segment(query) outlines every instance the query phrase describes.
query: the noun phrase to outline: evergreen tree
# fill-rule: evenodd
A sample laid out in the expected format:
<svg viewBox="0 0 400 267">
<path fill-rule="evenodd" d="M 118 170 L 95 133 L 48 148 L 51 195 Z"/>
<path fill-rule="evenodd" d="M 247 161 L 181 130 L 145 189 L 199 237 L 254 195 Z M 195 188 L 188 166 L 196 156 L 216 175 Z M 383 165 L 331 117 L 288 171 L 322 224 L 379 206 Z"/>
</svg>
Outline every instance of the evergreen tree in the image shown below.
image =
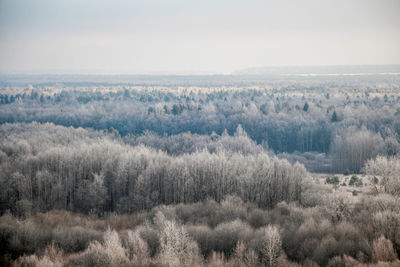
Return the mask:
<svg viewBox="0 0 400 267">
<path fill-rule="evenodd" d="M 306 101 L 303 107 L 303 111 L 307 112 L 309 108 L 309 105 Z"/>
<path fill-rule="evenodd" d="M 336 111 L 334 111 L 331 118 L 331 122 L 338 122 L 339 121 Z"/>
</svg>

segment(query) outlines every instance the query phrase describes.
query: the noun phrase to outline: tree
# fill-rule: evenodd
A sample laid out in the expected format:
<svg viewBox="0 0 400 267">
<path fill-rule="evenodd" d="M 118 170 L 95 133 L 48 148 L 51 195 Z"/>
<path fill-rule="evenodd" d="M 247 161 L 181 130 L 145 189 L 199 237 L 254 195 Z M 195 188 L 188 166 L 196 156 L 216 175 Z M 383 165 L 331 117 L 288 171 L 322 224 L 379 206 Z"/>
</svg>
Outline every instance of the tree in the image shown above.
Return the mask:
<svg viewBox="0 0 400 267">
<path fill-rule="evenodd" d="M 337 122 L 339 121 L 336 111 L 334 111 L 331 118 L 331 122 L 334 122 L 332 123 Z"/>
<path fill-rule="evenodd" d="M 239 124 L 236 129 L 234 136 L 237 137 L 247 137 L 247 133 L 246 132 L 241 125 L 242 124 Z"/>
<path fill-rule="evenodd" d="M 303 111 L 307 112 L 309 108 L 309 105 L 306 101 L 303 107 Z"/>
<path fill-rule="evenodd" d="M 105 203 L 107 198 L 106 189 L 104 185 L 104 174 L 102 173 L 98 174 L 94 173 L 93 176 L 93 181 L 83 180 L 76 192 L 77 198 L 77 202 L 79 209 L 86 213 L 91 212 L 97 214 L 102 214 Z"/>
<path fill-rule="evenodd" d="M 276 226 L 268 225 L 264 230 L 264 231 L 263 254 L 265 258 L 264 259 L 266 263 L 269 267 L 273 267 L 277 266 L 279 255 L 280 257 L 281 249 L 281 240 L 278 228 Z"/>
<path fill-rule="evenodd" d="M 128 262 L 128 258 L 127 258 L 125 249 L 122 246 L 121 241 L 117 232 L 108 228 L 108 229 L 104 235 L 104 246 L 103 244 L 104 249 L 110 260 L 111 264 L 111 266 L 119 266 L 124 265 L 124 263 Z"/>
<path fill-rule="evenodd" d="M 366 161 L 374 158 L 384 150 L 384 143 L 383 139 L 379 133 L 375 133 L 363 127 L 359 129 L 355 127 L 349 127 L 342 132 L 338 133 L 331 145 L 331 151 L 333 158 L 333 170 L 337 172 L 342 172 L 346 169 L 348 169 L 354 173 L 358 173 L 361 169 Z"/>
<path fill-rule="evenodd" d="M 130 98 L 131 94 L 130 96 L 130 91 L 128 89 L 124 89 L 124 98 Z"/>
<path fill-rule="evenodd" d="M 179 226 L 175 221 L 171 220 L 167 220 L 163 214 L 159 211 L 156 215 L 156 220 L 157 224 L 160 228 L 160 242 L 161 244 L 160 259 L 162 263 L 168 266 L 189 266 L 199 262 L 199 250 L 196 242 L 192 240 L 188 234 L 183 226 Z"/>
<path fill-rule="evenodd" d="M 164 105 L 163 107 L 165 114 L 170 114 L 171 112 L 171 110 L 169 106 L 168 105 Z"/>
<path fill-rule="evenodd" d="M 400 157 L 396 156 L 397 157 L 387 157 L 379 156 L 375 159 L 368 160 L 365 165 L 364 170 L 366 174 L 376 177 L 379 181 L 380 188 L 376 188 L 377 191 L 391 194 L 395 196 L 400 196 L 400 181 L 399 177 L 400 169 Z"/>
</svg>

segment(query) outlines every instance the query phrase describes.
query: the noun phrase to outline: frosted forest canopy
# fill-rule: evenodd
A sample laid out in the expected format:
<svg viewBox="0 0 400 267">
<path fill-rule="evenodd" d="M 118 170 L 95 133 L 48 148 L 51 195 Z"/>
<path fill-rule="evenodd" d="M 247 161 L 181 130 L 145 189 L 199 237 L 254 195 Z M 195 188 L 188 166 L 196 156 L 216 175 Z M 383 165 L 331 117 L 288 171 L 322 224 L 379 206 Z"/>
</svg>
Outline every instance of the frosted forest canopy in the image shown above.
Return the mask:
<svg viewBox="0 0 400 267">
<path fill-rule="evenodd" d="M 398 266 L 400 249 L 400 75 L 386 73 L 320 75 L 305 73 L 281 75 L 253 73 L 254 69 L 228 76 L 140 76 L 0 75 L 0 265 L 31 266 L 356 266 Z"/>
</svg>

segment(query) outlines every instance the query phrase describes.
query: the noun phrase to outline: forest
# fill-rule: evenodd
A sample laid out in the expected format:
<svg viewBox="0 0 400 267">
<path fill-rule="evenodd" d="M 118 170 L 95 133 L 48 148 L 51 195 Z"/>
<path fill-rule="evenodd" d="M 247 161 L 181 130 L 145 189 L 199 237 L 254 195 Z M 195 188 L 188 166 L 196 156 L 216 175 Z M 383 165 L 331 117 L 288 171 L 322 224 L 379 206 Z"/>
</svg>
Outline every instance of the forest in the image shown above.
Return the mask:
<svg viewBox="0 0 400 267">
<path fill-rule="evenodd" d="M 307 266 L 400 266 L 400 75 L 297 76 L 236 75 L 229 76 L 143 76 L 137 77 L 1 76 L 0 99 L 0 266 Z"/>
</svg>

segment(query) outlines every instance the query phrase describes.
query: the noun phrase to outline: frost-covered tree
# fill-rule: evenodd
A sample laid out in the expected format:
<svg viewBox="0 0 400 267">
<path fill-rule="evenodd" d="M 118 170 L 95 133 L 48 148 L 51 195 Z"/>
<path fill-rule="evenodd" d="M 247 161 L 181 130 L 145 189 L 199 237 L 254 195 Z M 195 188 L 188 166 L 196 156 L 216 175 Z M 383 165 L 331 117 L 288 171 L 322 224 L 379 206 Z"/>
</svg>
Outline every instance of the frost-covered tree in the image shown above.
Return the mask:
<svg viewBox="0 0 400 267">
<path fill-rule="evenodd" d="M 400 193 L 400 157 L 387 157 L 379 156 L 375 159 L 372 159 L 366 162 L 364 169 L 365 173 L 369 175 L 374 176 L 374 179 L 377 179 L 379 187 L 375 188 L 380 192 L 389 193 L 399 197 Z"/>
<path fill-rule="evenodd" d="M 134 231 L 128 230 L 127 235 L 126 245 L 129 259 L 134 262 L 139 264 L 143 261 L 150 256 L 149 249 L 147 243 L 141 238 L 140 233 L 140 229 L 138 229 Z"/>
<path fill-rule="evenodd" d="M 367 160 L 374 158 L 384 150 L 384 142 L 381 135 L 367 130 L 365 126 L 360 129 L 354 128 L 349 128 L 338 134 L 335 138 L 331 148 L 333 156 L 333 169 L 337 172 L 343 172 L 347 168 L 354 172 L 359 172 Z"/>
<path fill-rule="evenodd" d="M 196 242 L 192 240 L 183 226 L 178 225 L 175 221 L 171 220 L 167 220 L 163 214 L 159 211 L 156 216 L 157 223 L 160 228 L 160 241 L 161 247 L 160 256 L 159 256 L 162 263 L 168 266 L 190 266 L 200 261 L 199 250 Z"/>
<path fill-rule="evenodd" d="M 277 266 L 279 256 L 280 256 L 282 248 L 281 238 L 280 235 L 279 230 L 276 226 L 270 225 L 268 225 L 265 229 L 264 227 L 263 246 L 262 253 L 265 258 L 263 259 L 267 265 L 268 266 L 273 267 Z"/>
</svg>

